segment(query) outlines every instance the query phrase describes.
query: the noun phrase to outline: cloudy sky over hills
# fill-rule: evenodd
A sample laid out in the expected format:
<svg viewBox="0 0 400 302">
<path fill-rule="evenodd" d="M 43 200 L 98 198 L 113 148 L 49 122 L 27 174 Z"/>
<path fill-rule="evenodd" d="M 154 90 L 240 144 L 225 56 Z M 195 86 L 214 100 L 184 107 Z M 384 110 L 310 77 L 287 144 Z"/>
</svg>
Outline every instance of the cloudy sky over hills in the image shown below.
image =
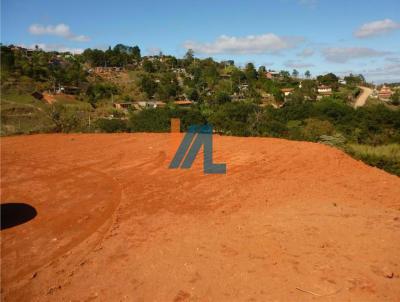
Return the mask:
<svg viewBox="0 0 400 302">
<path fill-rule="evenodd" d="M 139 45 L 143 54 L 152 54 L 160 52 L 181 56 L 191 47 L 199 57 L 211 56 L 217 60 L 234 59 L 237 64 L 242 65 L 250 61 L 271 69 L 297 69 L 301 72 L 309 70 L 314 74 L 332 71 L 340 75 L 351 72 L 364 74 L 368 79 L 376 82 L 391 81 L 400 81 L 400 4 L 399 0 L 362 1 L 285 0 L 257 1 L 230 1 L 226 0 L 208 1 L 125 1 L 116 0 L 102 4 L 98 1 L 3 0 L 1 9 L 2 31 L 1 43 L 6 44 L 16 44 L 28 46 L 38 45 L 45 50 L 56 50 L 79 52 L 86 48 L 103 48 L 120 43 L 131 45 Z"/>
</svg>

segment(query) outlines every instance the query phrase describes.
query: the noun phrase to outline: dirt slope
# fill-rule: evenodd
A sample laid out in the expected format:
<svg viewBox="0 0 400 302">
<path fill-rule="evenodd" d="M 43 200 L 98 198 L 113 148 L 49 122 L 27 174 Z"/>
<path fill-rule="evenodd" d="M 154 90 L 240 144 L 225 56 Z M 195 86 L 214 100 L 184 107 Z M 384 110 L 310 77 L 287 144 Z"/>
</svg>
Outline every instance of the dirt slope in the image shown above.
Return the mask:
<svg viewBox="0 0 400 302">
<path fill-rule="evenodd" d="M 400 301 L 400 178 L 363 164 L 332 148 L 318 144 L 263 138 L 214 137 L 214 161 L 227 163 L 227 175 L 204 175 L 199 155 L 192 170 L 168 170 L 168 165 L 180 140 L 179 135 L 161 134 L 92 134 L 88 135 L 42 135 L 2 138 L 1 202 L 24 202 L 34 206 L 38 214 L 32 221 L 2 231 L 2 301 L 333 301 Z"/>
<path fill-rule="evenodd" d="M 371 95 L 373 91 L 371 88 L 367 87 L 360 86 L 359 88 L 362 90 L 358 97 L 357 98 L 354 104 L 354 108 L 360 107 L 365 105 L 366 102 L 369 96 Z"/>
</svg>

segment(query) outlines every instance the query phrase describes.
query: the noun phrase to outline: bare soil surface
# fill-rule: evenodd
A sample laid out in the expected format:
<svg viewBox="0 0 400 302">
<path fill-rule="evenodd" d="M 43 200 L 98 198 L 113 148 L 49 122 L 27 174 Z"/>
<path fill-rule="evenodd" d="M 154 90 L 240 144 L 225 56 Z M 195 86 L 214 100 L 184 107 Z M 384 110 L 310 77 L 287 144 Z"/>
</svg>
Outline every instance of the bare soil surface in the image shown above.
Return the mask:
<svg viewBox="0 0 400 302">
<path fill-rule="evenodd" d="M 354 104 L 354 108 L 356 108 L 364 106 L 368 98 L 372 93 L 373 91 L 371 88 L 367 87 L 360 86 L 359 88 L 362 90 L 358 97 L 357 98 Z"/>
<path fill-rule="evenodd" d="M 2 138 L 1 203 L 17 202 L 32 205 L 38 213 L 32 220 L 1 231 L 2 271 L 1 289 L 3 301 L 336 301 L 400 301 L 400 178 L 352 159 L 340 151 L 320 144 L 265 138 L 214 137 L 214 163 L 227 163 L 227 175 L 203 175 L 200 153 L 191 170 L 170 170 L 168 166 L 181 139 L 181 134 L 86 134 L 56 135 L 52 134 Z"/>
<path fill-rule="evenodd" d="M 49 104 L 53 104 L 56 101 L 54 95 L 46 92 L 44 92 L 43 95 L 43 100 Z"/>
</svg>

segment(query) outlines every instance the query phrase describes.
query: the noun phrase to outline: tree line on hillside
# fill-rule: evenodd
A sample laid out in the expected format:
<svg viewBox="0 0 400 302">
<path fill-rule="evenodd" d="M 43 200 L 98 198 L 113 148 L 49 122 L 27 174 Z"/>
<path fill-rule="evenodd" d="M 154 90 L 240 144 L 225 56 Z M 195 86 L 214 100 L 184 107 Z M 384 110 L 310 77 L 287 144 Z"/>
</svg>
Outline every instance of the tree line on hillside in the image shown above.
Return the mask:
<svg viewBox="0 0 400 302">
<path fill-rule="evenodd" d="M 134 131 L 144 132 L 148 131 L 159 132 L 169 132 L 169 118 L 181 118 L 184 131 L 189 125 L 209 123 L 213 125 L 216 132 L 227 135 L 244 136 L 266 136 L 287 138 L 296 140 L 319 141 L 322 135 L 339 135 L 349 142 L 374 145 L 400 142 L 400 111 L 391 110 L 383 105 L 368 106 L 356 109 L 349 106 L 343 102 L 332 98 L 327 98 L 317 103 L 305 102 L 293 102 L 279 109 L 268 107 L 262 108 L 250 102 L 234 103 L 227 103 L 214 106 L 212 110 L 207 110 L 201 106 L 190 109 L 168 108 L 145 109 L 139 112 L 132 112 L 127 127 Z"/>
<path fill-rule="evenodd" d="M 47 90 L 54 91 L 59 87 L 68 85 L 78 88 L 80 98 L 89 102 L 94 106 L 102 102 L 110 102 L 111 95 L 122 101 L 149 100 L 155 99 L 165 101 L 169 101 L 183 98 L 202 103 L 217 104 L 240 100 L 249 100 L 255 103 L 259 103 L 268 100 L 281 104 L 287 100 L 315 100 L 317 96 L 317 88 L 319 84 L 329 85 L 340 97 L 349 98 L 354 97 L 356 86 L 365 81 L 362 75 L 351 75 L 345 78 L 348 84 L 344 89 L 339 90 L 338 77 L 331 73 L 319 76 L 315 79 L 311 79 L 311 73 L 307 70 L 302 78 L 297 70 L 291 72 L 283 70 L 275 74 L 273 79 L 265 75 L 270 71 L 264 66 L 260 66 L 257 71 L 253 63 L 249 63 L 243 68 L 236 67 L 233 60 L 217 62 L 210 58 L 200 59 L 195 57 L 193 51 L 189 50 L 182 59 L 160 53 L 155 56 L 148 56 L 142 57 L 140 47 L 118 44 L 114 47 L 106 50 L 92 49 L 85 49 L 82 54 L 75 54 L 55 52 L 46 52 L 39 49 L 31 50 L 13 46 L 1 46 L 1 61 L 3 89 L 10 87 L 17 81 L 29 84 L 31 90 Z M 98 67 L 120 67 L 134 74 L 134 79 L 130 81 L 129 87 L 118 82 L 109 80 L 93 73 L 93 69 Z M 294 92 L 289 98 L 282 93 L 283 88 L 293 88 Z"/>
</svg>

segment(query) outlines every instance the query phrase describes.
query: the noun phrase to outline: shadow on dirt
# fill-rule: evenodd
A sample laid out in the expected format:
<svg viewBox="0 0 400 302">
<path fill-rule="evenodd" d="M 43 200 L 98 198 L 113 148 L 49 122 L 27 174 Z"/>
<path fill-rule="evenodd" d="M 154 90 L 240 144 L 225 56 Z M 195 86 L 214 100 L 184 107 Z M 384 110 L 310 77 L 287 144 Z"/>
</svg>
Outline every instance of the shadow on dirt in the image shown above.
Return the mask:
<svg viewBox="0 0 400 302">
<path fill-rule="evenodd" d="M 5 203 L 0 205 L 1 213 L 1 230 L 13 227 L 27 222 L 33 219 L 37 214 L 35 208 L 28 204 L 22 203 Z"/>
</svg>

